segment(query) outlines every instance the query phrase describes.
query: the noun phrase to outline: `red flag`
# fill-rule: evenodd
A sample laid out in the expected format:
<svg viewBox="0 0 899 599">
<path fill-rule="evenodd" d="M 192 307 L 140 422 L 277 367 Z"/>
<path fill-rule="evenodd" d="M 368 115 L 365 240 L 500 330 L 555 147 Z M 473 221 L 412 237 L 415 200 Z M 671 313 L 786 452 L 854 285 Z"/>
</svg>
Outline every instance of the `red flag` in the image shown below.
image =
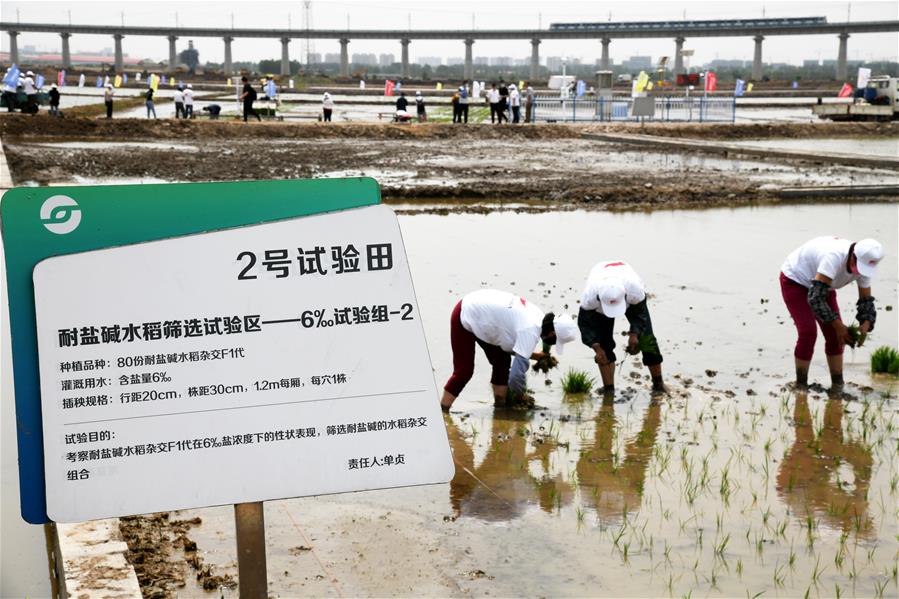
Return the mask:
<svg viewBox="0 0 899 599">
<path fill-rule="evenodd" d="M 716 91 L 717 87 L 717 77 L 715 73 L 711 71 L 706 72 L 705 87 L 705 91 L 710 92 Z"/>
<path fill-rule="evenodd" d="M 851 97 L 854 91 L 852 86 L 848 83 L 844 83 L 843 87 L 841 89 L 838 94 L 838 97 L 844 98 L 847 97 Z"/>
<path fill-rule="evenodd" d="M 386 80 L 385 83 L 385 96 L 392 96 L 395 86 L 395 82 L 394 82 L 390 80 Z"/>
<path fill-rule="evenodd" d="M 65 83 L 65 70 L 62 70 L 58 72 L 57 79 L 57 86 L 59 87 L 63 87 Z"/>
</svg>

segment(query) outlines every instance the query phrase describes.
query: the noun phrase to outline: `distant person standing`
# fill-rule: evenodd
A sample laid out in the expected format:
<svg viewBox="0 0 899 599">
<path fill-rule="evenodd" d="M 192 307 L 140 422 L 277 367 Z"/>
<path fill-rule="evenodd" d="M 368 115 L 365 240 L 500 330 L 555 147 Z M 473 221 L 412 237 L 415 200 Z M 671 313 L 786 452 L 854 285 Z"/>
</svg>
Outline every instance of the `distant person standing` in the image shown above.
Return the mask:
<svg viewBox="0 0 899 599">
<path fill-rule="evenodd" d="M 420 91 L 416 91 L 416 96 L 415 96 L 417 116 L 419 122 L 423 122 L 427 121 L 427 116 L 425 104 L 424 99 Z"/>
<path fill-rule="evenodd" d="M 114 90 L 112 84 L 107 84 L 106 89 L 104 93 L 104 99 L 106 110 L 106 118 L 111 120 L 113 111 L 113 106 Z"/>
<path fill-rule="evenodd" d="M 154 91 L 152 87 L 149 87 L 145 95 L 146 99 L 147 118 L 150 118 L 151 111 L 154 119 L 158 118 L 155 111 L 154 100 Z"/>
<path fill-rule="evenodd" d="M 499 106 L 499 110 L 507 122 L 509 121 L 509 117 L 507 112 L 509 107 L 509 89 L 507 85 L 502 78 L 500 79 L 499 92 L 500 99 Z"/>
<path fill-rule="evenodd" d="M 459 89 L 459 107 L 460 111 L 459 118 L 459 123 L 463 122 L 467 124 L 468 120 L 469 106 L 469 94 L 467 86 L 467 81 L 465 81 Z"/>
<path fill-rule="evenodd" d="M 192 89 L 192 84 L 188 84 L 186 88 L 183 93 L 184 99 L 184 117 L 188 119 L 193 119 L 194 97 L 194 93 Z"/>
<path fill-rule="evenodd" d="M 34 73 L 29 70 L 22 81 L 23 89 L 27 99 L 25 111 L 33 115 L 38 112 L 37 95 L 37 90 L 34 79 Z"/>
<path fill-rule="evenodd" d="M 400 96 L 396 102 L 396 111 L 407 112 L 408 103 L 408 99 L 406 97 L 404 92 L 401 92 Z"/>
<path fill-rule="evenodd" d="M 332 122 L 332 114 L 334 106 L 334 100 L 329 92 L 324 92 L 322 101 L 323 121 L 326 122 Z"/>
<path fill-rule="evenodd" d="M 516 86 L 514 84 L 509 86 L 509 98 L 512 115 L 512 123 L 520 123 L 520 94 Z"/>
<path fill-rule="evenodd" d="M 524 91 L 525 99 L 525 123 L 533 123 L 533 108 L 535 95 L 534 90 L 530 82 L 526 82 Z"/>
<path fill-rule="evenodd" d="M 4 76 L 2 87 L 2 92 L 3 98 L 6 103 L 8 113 L 14 111 L 16 93 L 16 82 L 10 82 L 6 80 L 9 76 L 9 69 Z"/>
<path fill-rule="evenodd" d="M 491 89 L 487 93 L 487 100 L 490 110 L 491 122 L 495 124 L 499 109 L 499 92 L 495 82 L 491 83 Z M 502 122 L 500 118 L 500 123 Z"/>
<path fill-rule="evenodd" d="M 175 118 L 180 119 L 184 114 L 184 94 L 182 89 L 179 85 L 176 89 L 173 96 L 173 100 L 175 105 Z"/>
<path fill-rule="evenodd" d="M 49 115 L 58 117 L 60 113 L 59 114 L 60 93 L 55 83 L 51 85 L 51 87 L 48 93 L 49 95 Z"/>
<path fill-rule="evenodd" d="M 257 120 L 261 122 L 261 118 L 253 108 L 253 103 L 256 99 L 257 93 L 249 83 L 247 78 L 245 75 L 241 80 L 243 83 L 242 93 L 240 99 L 243 103 L 243 119 L 246 123 L 250 114 L 251 114 L 257 118 Z"/>
</svg>

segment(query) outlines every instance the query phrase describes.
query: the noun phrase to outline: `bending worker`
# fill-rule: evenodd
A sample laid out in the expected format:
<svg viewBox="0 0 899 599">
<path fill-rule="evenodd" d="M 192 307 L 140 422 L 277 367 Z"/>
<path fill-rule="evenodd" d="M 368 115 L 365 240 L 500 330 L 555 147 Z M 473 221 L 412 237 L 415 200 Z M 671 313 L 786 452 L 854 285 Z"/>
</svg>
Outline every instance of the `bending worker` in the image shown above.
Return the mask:
<svg viewBox="0 0 899 599">
<path fill-rule="evenodd" d="M 563 345 L 576 339 L 576 327 L 570 316 L 564 314 L 556 316 L 551 312 L 544 314 L 540 308 L 515 294 L 493 290 L 479 290 L 468 294 L 459 301 L 452 312 L 450 325 L 454 372 L 445 385 L 440 407 L 447 411 L 473 375 L 476 344 L 480 345 L 492 367 L 491 381 L 496 406 L 505 405 L 507 393 L 510 387 L 514 393 L 524 393 L 526 389 L 526 375 L 530 360 L 542 358 L 544 353 L 535 351 L 539 342 L 556 346 L 561 354 Z"/>
<path fill-rule="evenodd" d="M 783 263 L 780 281 L 784 301 L 797 329 L 798 337 L 794 351 L 797 387 L 802 388 L 808 385 L 808 371 L 816 339 L 816 320 L 825 338 L 825 353 L 835 391 L 843 385 L 843 354 L 845 343 L 855 343 L 840 316 L 835 290 L 856 281 L 859 295 L 856 318 L 860 324 L 859 333 L 863 336 L 873 330 L 876 317 L 874 299 L 871 295 L 871 280 L 884 253 L 880 243 L 870 238 L 855 242 L 831 236 L 814 238 L 793 251 Z M 864 340 L 860 336 L 858 345 Z"/>
<path fill-rule="evenodd" d="M 613 336 L 614 319 L 624 315 L 630 324 L 627 353 L 634 355 L 643 352 L 643 364 L 648 367 L 651 375 L 653 392 L 664 392 L 661 365 L 663 360 L 654 336 L 643 283 L 635 271 L 623 261 L 607 261 L 598 264 L 590 271 L 582 297 L 578 318 L 578 325 L 583 343 L 594 350 L 604 387 L 603 392 L 607 394 L 613 393 L 616 356 L 613 350 L 616 346 Z"/>
</svg>

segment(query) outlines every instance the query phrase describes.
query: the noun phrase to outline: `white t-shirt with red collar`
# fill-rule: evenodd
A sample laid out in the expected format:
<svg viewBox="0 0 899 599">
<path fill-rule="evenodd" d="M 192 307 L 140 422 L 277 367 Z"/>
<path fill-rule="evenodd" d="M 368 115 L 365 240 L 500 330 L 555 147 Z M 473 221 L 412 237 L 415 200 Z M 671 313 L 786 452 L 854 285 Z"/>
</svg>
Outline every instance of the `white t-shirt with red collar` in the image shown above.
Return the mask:
<svg viewBox="0 0 899 599">
<path fill-rule="evenodd" d="M 529 359 L 539 343 L 544 312 L 537 306 L 518 296 L 507 292 L 486 289 L 469 293 L 463 297 L 460 315 L 462 326 L 484 342 L 501 347 L 505 351 Z"/>
<path fill-rule="evenodd" d="M 833 236 L 816 237 L 807 242 L 789 254 L 782 267 L 783 274 L 791 280 L 805 287 L 810 287 L 818 272 L 832 280 L 831 287 L 835 289 L 841 288 L 857 280 L 860 288 L 868 288 L 872 285 L 870 279 L 857 273 L 850 272 L 847 268 L 849 256 L 849 250 L 853 242 L 849 240 Z"/>
</svg>

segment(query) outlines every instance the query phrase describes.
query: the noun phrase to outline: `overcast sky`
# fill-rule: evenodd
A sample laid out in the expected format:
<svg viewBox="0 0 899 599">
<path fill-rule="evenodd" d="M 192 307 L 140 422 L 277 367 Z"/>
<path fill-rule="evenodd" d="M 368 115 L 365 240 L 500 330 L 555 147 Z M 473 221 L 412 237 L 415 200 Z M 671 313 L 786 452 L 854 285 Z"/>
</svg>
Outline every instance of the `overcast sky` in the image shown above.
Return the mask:
<svg viewBox="0 0 899 599">
<path fill-rule="evenodd" d="M 899 20 L 899 3 L 894 0 L 858 2 L 785 1 L 711 1 L 699 2 L 661 1 L 513 1 L 423 0 L 389 1 L 365 0 L 347 1 L 313 0 L 311 12 L 313 28 L 357 28 L 408 28 L 453 29 L 474 28 L 533 28 L 557 22 L 590 21 L 630 21 L 732 18 L 823 16 L 830 22 L 882 20 Z M 153 1 L 69 2 L 30 0 L 2 0 L 2 21 L 32 22 L 104 24 L 149 25 L 215 27 L 237 27 L 268 28 L 305 27 L 303 2 L 190 0 L 186 2 Z M 799 63 L 804 59 L 836 59 L 838 44 L 836 35 L 768 37 L 764 43 L 764 61 Z M 688 38 L 684 48 L 696 50 L 693 61 L 698 64 L 715 58 L 751 60 L 754 46 L 752 38 Z M 849 41 L 849 60 L 896 60 L 899 53 L 899 33 L 883 34 L 854 34 Z M 645 40 L 612 40 L 611 57 L 616 63 L 632 55 L 673 56 L 674 40 L 649 39 Z M 540 46 L 541 56 L 571 56 L 593 63 L 601 52 L 598 41 L 547 41 Z M 233 60 L 280 58 L 280 41 L 237 39 L 233 45 Z M 124 52 L 133 57 L 167 60 L 168 47 L 166 39 L 134 36 L 124 39 Z M 411 59 L 421 56 L 461 57 L 465 54 L 462 41 L 413 41 L 410 47 Z M 523 41 L 476 41 L 474 56 L 530 56 L 530 43 Z M 364 52 L 401 54 L 399 41 L 357 40 L 350 42 L 350 54 Z M 94 51 L 112 47 L 112 38 L 78 34 L 70 39 L 72 51 Z M 18 45 L 59 52 L 59 35 L 22 33 Z M 213 37 L 193 40 L 202 61 L 223 61 L 223 43 Z M 314 40 L 312 51 L 324 54 L 339 51 L 338 40 Z M 304 41 L 291 42 L 291 58 L 301 59 Z M 8 52 L 9 36 L 0 33 L 0 48 Z M 178 49 L 186 47 L 187 39 L 181 38 Z"/>
</svg>

